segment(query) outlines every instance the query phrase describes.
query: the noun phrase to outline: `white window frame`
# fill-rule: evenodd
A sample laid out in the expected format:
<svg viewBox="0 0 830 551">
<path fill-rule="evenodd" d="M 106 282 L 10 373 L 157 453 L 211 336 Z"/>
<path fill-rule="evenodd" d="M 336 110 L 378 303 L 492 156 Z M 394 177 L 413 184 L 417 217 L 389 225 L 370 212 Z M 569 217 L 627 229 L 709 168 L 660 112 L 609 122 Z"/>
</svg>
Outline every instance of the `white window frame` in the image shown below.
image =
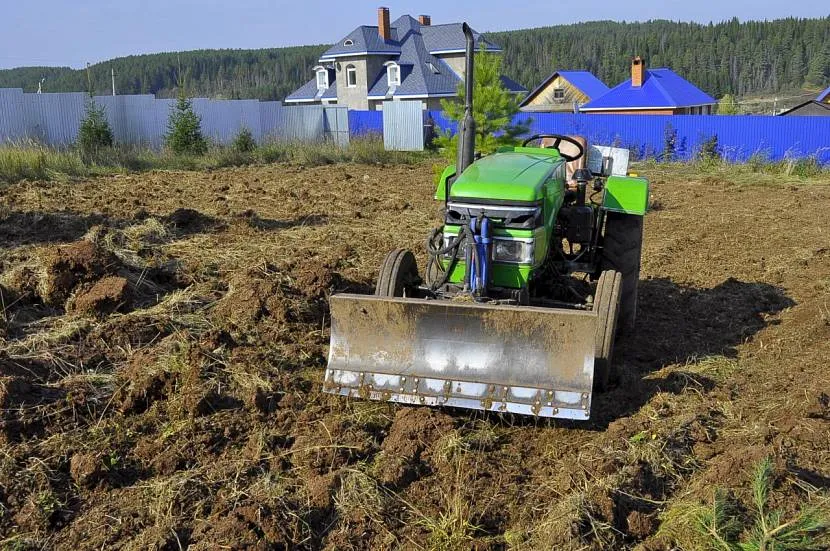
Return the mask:
<svg viewBox="0 0 830 551">
<path fill-rule="evenodd" d="M 387 72 L 387 80 L 388 86 L 399 86 L 401 83 L 401 72 L 400 67 L 397 63 L 393 62 L 386 62 Z M 393 71 L 392 70 L 394 67 L 394 73 L 396 76 L 396 78 L 392 78 Z"/>
<path fill-rule="evenodd" d="M 329 79 L 328 70 L 324 68 L 318 68 L 316 72 L 317 90 L 327 90 L 329 87 Z M 321 86 L 321 74 L 324 75 L 323 80 L 324 86 Z"/>
<path fill-rule="evenodd" d="M 347 65 L 345 69 L 346 77 L 346 83 L 348 88 L 353 88 L 357 87 L 357 68 L 353 65 Z"/>
</svg>

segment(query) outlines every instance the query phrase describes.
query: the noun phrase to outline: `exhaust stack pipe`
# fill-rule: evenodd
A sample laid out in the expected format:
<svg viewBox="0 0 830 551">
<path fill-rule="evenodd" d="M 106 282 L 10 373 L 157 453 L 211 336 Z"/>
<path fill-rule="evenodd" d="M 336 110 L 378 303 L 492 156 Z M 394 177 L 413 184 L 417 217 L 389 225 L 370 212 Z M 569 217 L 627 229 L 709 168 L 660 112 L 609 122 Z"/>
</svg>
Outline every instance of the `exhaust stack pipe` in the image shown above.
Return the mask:
<svg viewBox="0 0 830 551">
<path fill-rule="evenodd" d="M 456 175 L 460 176 L 467 167 L 471 165 L 474 159 L 475 145 L 475 122 L 473 116 L 473 86 L 474 64 L 474 38 L 472 29 L 464 22 L 462 27 L 466 40 L 466 48 L 465 97 L 465 110 L 463 119 L 459 122 L 458 131 L 459 137 L 456 168 Z"/>
</svg>

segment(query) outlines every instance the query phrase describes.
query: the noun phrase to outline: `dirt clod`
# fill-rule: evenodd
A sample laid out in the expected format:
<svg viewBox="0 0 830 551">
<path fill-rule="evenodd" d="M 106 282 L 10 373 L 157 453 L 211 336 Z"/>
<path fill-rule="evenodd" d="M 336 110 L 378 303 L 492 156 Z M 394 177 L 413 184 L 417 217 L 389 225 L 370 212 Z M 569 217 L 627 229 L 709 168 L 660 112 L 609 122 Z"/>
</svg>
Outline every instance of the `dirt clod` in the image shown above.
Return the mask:
<svg viewBox="0 0 830 551">
<path fill-rule="evenodd" d="M 57 306 L 62 306 L 72 292 L 79 284 L 92 282 L 113 271 L 116 266 L 117 261 L 113 255 L 90 241 L 83 240 L 68 245 L 55 247 L 45 251 L 42 258 L 42 274 L 39 283 L 39 294 L 44 303 Z"/>
<path fill-rule="evenodd" d="M 76 453 L 71 457 L 69 469 L 72 480 L 79 486 L 91 487 L 96 485 L 101 479 L 103 475 L 103 467 L 102 458 L 92 453 Z"/>
<path fill-rule="evenodd" d="M 626 518 L 627 531 L 633 536 L 637 538 L 645 538 L 652 534 L 657 525 L 656 520 L 654 516 L 640 511 L 631 511 Z"/>
<path fill-rule="evenodd" d="M 127 279 L 111 275 L 100 280 L 75 295 L 67 307 L 69 311 L 93 315 L 102 316 L 118 311 L 124 311 L 128 309 L 130 304 L 130 291 Z"/>
<path fill-rule="evenodd" d="M 397 412 L 388 434 L 381 447 L 382 451 L 377 466 L 378 479 L 384 484 L 395 486 L 404 486 L 429 471 L 429 459 L 425 453 L 444 434 L 453 428 L 452 418 L 442 412 L 424 408 L 404 408 Z"/>
</svg>

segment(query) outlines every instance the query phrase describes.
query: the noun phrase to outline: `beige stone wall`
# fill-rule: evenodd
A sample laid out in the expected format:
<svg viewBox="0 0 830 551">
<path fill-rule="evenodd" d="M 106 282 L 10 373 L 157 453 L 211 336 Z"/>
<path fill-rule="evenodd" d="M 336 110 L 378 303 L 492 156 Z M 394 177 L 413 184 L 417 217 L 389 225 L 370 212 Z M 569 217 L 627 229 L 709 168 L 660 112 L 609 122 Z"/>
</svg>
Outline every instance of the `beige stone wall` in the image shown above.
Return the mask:
<svg viewBox="0 0 830 551">
<path fill-rule="evenodd" d="M 465 56 L 462 52 L 458 54 L 447 54 L 435 56 L 444 61 L 456 74 L 459 78 L 463 79 L 466 67 L 465 62 Z"/>
<path fill-rule="evenodd" d="M 371 108 L 367 97 L 370 86 L 374 83 L 375 79 L 380 72 L 385 70 L 383 64 L 390 58 L 383 56 L 358 56 L 354 57 L 340 58 L 336 61 L 336 75 L 337 105 L 346 106 L 350 109 L 365 110 Z M 357 72 L 357 81 L 355 87 L 348 87 L 346 71 L 349 65 L 354 66 Z"/>
</svg>

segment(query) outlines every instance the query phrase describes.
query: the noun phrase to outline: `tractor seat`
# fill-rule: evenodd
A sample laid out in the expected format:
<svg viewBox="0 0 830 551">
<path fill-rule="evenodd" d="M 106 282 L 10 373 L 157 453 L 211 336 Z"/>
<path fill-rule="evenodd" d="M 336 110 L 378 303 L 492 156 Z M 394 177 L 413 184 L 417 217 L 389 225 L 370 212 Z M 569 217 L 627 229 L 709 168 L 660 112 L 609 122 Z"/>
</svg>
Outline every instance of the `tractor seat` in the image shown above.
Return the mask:
<svg viewBox="0 0 830 551">
<path fill-rule="evenodd" d="M 587 163 L 588 147 L 587 141 L 583 136 L 568 136 L 581 144 L 585 152 L 583 156 L 576 160 L 567 162 L 566 167 L 566 182 L 571 183 L 576 170 L 580 168 L 585 168 Z M 578 150 L 575 146 L 563 141 L 560 145 L 559 151 L 566 154 L 577 154 Z M 554 140 L 549 138 L 543 138 L 540 145 L 544 148 L 552 145 Z"/>
</svg>

